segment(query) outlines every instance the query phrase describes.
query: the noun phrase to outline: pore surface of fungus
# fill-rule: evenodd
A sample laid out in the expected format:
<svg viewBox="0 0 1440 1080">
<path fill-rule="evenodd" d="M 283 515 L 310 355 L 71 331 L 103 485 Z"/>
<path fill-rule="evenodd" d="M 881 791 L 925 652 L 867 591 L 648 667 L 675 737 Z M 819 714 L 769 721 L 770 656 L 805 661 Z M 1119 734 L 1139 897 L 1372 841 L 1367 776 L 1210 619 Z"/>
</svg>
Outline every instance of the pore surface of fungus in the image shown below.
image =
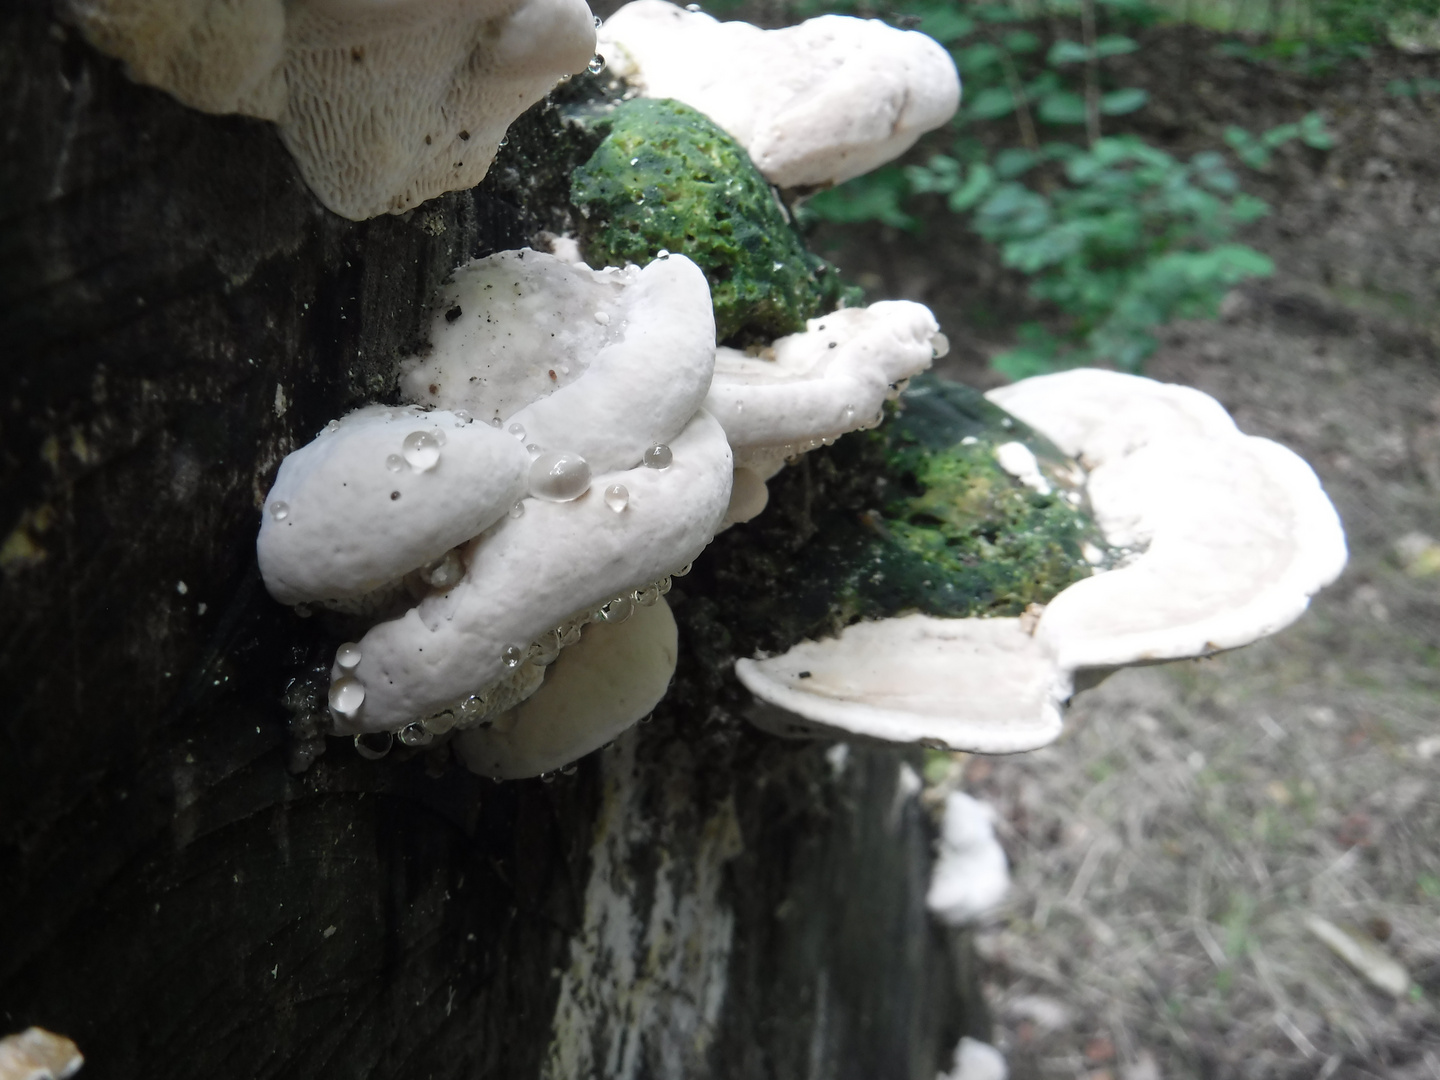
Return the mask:
<svg viewBox="0 0 1440 1080">
<path fill-rule="evenodd" d="M 1024 381 L 990 394 L 1092 467 L 1084 489 L 1105 540 L 1126 554 L 1098 573 L 1074 582 L 1020 620 L 936 620 L 933 627 L 914 615 L 851 626 L 836 637 L 804 642 L 779 656 L 737 662 L 737 675 L 760 699 L 793 715 L 781 721 L 762 708 L 755 717 L 764 727 L 795 734 L 824 731 L 986 752 L 1034 748 L 1060 734 L 1059 703 L 1069 696 L 1075 671 L 1205 654 L 1249 643 L 1292 622 L 1345 565 L 1345 542 L 1337 516 L 1308 465 L 1275 442 L 1241 434 L 1218 405 L 1200 393 L 1131 376 L 1079 371 Z M 1065 470 L 1051 470 L 1040 479 L 1064 483 Z M 916 651 L 936 656 L 918 665 Z M 986 685 L 972 694 L 970 676 Z M 1030 498 L 1047 498 L 1031 484 Z"/>
<path fill-rule="evenodd" d="M 594 51 L 596 31 L 584 0 L 428 0 L 400 3 L 342 0 L 71 0 L 68 11 L 94 46 L 124 61 L 134 79 L 167 91 L 187 105 L 213 113 L 239 113 L 275 121 L 306 182 L 328 209 L 354 220 L 403 211 L 444 192 L 474 187 L 484 177 L 509 124 L 564 76 L 584 70 Z"/>
<path fill-rule="evenodd" d="M 829 14 L 780 30 L 763 30 L 742 22 L 723 22 L 660 0 L 637 0 L 620 9 L 602 26 L 599 47 L 613 69 L 650 98 L 672 98 L 699 109 L 736 138 L 770 182 L 786 188 L 820 188 L 863 174 L 905 152 L 920 135 L 945 123 L 959 106 L 960 80 L 948 51 L 919 32 L 899 30 L 876 21 Z"/>
</svg>

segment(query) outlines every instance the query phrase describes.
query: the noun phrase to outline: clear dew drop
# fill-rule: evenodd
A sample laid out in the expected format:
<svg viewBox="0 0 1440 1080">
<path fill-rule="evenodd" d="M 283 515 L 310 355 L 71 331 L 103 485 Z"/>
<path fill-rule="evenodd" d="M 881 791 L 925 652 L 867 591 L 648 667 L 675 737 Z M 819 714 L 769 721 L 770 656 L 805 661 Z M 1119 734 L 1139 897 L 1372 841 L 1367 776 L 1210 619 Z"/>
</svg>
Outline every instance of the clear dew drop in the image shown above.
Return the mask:
<svg viewBox="0 0 1440 1080">
<path fill-rule="evenodd" d="M 416 722 L 408 725 L 399 732 L 399 739 L 402 744 L 408 747 L 420 747 L 430 744 L 435 736 L 421 723 Z"/>
<path fill-rule="evenodd" d="M 548 451 L 540 455 L 532 462 L 529 474 L 529 493 L 535 497 L 549 502 L 567 502 L 579 497 L 589 489 L 591 481 L 591 470 L 587 461 L 578 454 L 559 451 Z"/>
<path fill-rule="evenodd" d="M 606 623 L 619 623 L 625 621 L 634 613 L 635 603 L 632 597 L 627 595 L 619 597 L 609 601 L 599 609 L 598 615 Z"/>
<path fill-rule="evenodd" d="M 529 652 L 531 659 L 542 665 L 549 665 L 557 659 L 562 647 L 561 633 L 557 630 L 552 630 L 543 635 L 531 645 Z"/>
<path fill-rule="evenodd" d="M 359 710 L 365 699 L 365 686 L 358 678 L 347 675 L 336 680 L 331 686 L 328 697 L 329 706 L 333 711 L 347 717 L 353 717 Z"/>
<path fill-rule="evenodd" d="M 406 465 L 405 459 L 401 455 L 395 454 L 389 454 L 385 460 L 386 467 L 389 471 L 398 473 L 404 469 Z"/>
<path fill-rule="evenodd" d="M 354 745 L 358 755 L 367 760 L 378 760 L 385 757 L 390 751 L 393 745 L 393 734 L 387 731 L 358 734 L 354 737 Z"/>
<path fill-rule="evenodd" d="M 453 710 L 446 709 L 422 721 L 425 731 L 432 735 L 443 734 L 453 729 L 459 720 Z"/>
<path fill-rule="evenodd" d="M 604 495 L 604 501 L 609 508 L 616 513 L 622 513 L 628 505 L 629 496 L 628 491 L 623 485 L 615 484 L 606 488 Z"/>
<path fill-rule="evenodd" d="M 594 25 L 597 29 L 601 27 L 603 21 L 600 16 L 594 16 Z"/>
<path fill-rule="evenodd" d="M 671 576 L 674 577 L 682 577 L 688 575 L 691 571 L 693 567 L 693 562 L 687 562 L 686 564 L 674 571 Z"/>
<path fill-rule="evenodd" d="M 287 503 L 280 500 L 276 500 L 270 504 L 269 508 L 272 518 L 277 521 L 283 521 L 287 519 L 289 515 L 289 507 Z"/>
<path fill-rule="evenodd" d="M 340 426 L 340 421 L 333 419 L 327 423 L 325 431 L 332 433 L 338 430 Z"/>
<path fill-rule="evenodd" d="M 489 421 L 491 426 L 498 429 L 503 426 L 503 422 L 500 417 L 496 416 Z"/>
<path fill-rule="evenodd" d="M 671 591 L 673 583 L 671 576 L 667 575 L 659 580 L 656 584 L 657 594 L 662 597 L 666 595 Z"/>
<path fill-rule="evenodd" d="M 459 427 L 470 423 L 472 419 L 471 414 L 465 410 L 456 410 L 454 414 L 456 419 L 456 426 Z"/>
<path fill-rule="evenodd" d="M 457 585 L 464 576 L 464 564 L 458 550 L 452 549 L 440 558 L 428 564 L 420 570 L 420 575 L 425 582 L 434 588 L 447 591 Z"/>
<path fill-rule="evenodd" d="M 698 13 L 703 10 L 700 4 L 696 3 L 692 3 L 685 5 L 685 11 L 693 13 Z"/>
<path fill-rule="evenodd" d="M 605 58 L 599 54 L 595 54 L 586 66 L 589 73 L 597 75 L 604 70 L 606 63 Z"/>
<path fill-rule="evenodd" d="M 345 671 L 352 671 L 361 663 L 362 656 L 359 643 L 351 642 L 345 642 L 338 647 L 336 655 L 336 664 Z"/>
<path fill-rule="evenodd" d="M 424 472 L 434 467 L 440 459 L 440 443 L 430 431 L 415 431 L 406 436 L 402 447 L 405 460 L 416 471 Z"/>
<path fill-rule="evenodd" d="M 743 401 L 737 400 L 735 404 L 735 412 L 738 414 L 743 413 L 744 409 L 744 405 Z"/>
<path fill-rule="evenodd" d="M 657 259 L 668 259 L 671 253 L 666 249 L 662 248 L 657 251 L 656 256 Z"/>
<path fill-rule="evenodd" d="M 673 458 L 672 452 L 668 446 L 661 444 L 657 444 L 645 450 L 642 459 L 645 466 L 652 469 L 662 470 L 667 468 L 672 464 Z"/>
<path fill-rule="evenodd" d="M 634 597 L 637 604 L 643 607 L 653 606 L 658 600 L 661 594 L 657 583 L 652 583 L 634 592 Z"/>
<path fill-rule="evenodd" d="M 502 148 L 508 145 L 509 142 L 508 135 L 504 135 L 506 136 L 502 136 L 497 145 L 497 146 Z"/>
<path fill-rule="evenodd" d="M 517 519 L 523 516 L 525 509 L 523 501 L 517 501 L 508 512 L 508 516 L 513 519 Z"/>
<path fill-rule="evenodd" d="M 853 421 L 856 411 L 853 405 L 847 405 L 844 408 L 844 416 L 847 423 Z"/>
<path fill-rule="evenodd" d="M 508 669 L 513 669 L 518 667 L 525 657 L 525 650 L 515 645 L 508 645 L 502 653 L 502 660 Z"/>
<path fill-rule="evenodd" d="M 508 432 L 518 440 L 523 442 L 526 437 L 526 432 L 524 426 L 518 423 L 513 423 L 507 428 Z"/>
</svg>

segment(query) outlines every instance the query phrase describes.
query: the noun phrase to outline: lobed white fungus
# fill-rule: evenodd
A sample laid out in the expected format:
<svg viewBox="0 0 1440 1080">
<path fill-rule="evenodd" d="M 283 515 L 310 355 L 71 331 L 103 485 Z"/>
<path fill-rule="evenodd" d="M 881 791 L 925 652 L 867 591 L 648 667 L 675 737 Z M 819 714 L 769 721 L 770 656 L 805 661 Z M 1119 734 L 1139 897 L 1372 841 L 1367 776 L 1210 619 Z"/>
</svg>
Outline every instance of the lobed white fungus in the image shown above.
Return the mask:
<svg viewBox="0 0 1440 1080">
<path fill-rule="evenodd" d="M 594 52 L 595 28 L 585 0 L 437 0 L 394 3 L 367 0 L 70 0 L 67 11 L 96 48 L 123 61 L 134 80 L 165 90 L 187 105 L 212 113 L 240 113 L 275 122 L 305 181 L 328 209 L 353 220 L 401 212 L 441 193 L 473 187 L 485 176 L 508 125 L 563 77 L 585 70 Z"/>
<path fill-rule="evenodd" d="M 531 696 L 498 717 L 492 725 L 464 730 L 454 741 L 460 758 L 472 772 L 501 779 L 527 778 L 554 770 L 608 743 L 652 711 L 666 693 L 678 659 L 677 625 L 662 597 L 650 606 L 638 606 L 631 617 L 620 623 L 594 623 L 584 628 L 579 642 L 566 648 L 547 672 L 543 685 Z"/>
<path fill-rule="evenodd" d="M 757 709 L 752 719 L 765 729 L 792 735 L 830 733 L 993 753 L 1038 748 L 1061 734 L 1061 709 L 1078 671 L 1203 655 L 1249 643 L 1287 626 L 1305 610 L 1312 595 L 1339 575 L 1347 558 L 1343 530 L 1313 471 L 1294 453 L 1267 439 L 1242 435 L 1220 405 L 1199 391 L 1117 373 L 1080 370 L 1026 380 L 988 395 L 1092 468 L 1085 488 L 1097 521 L 1110 544 L 1144 549 L 1126 564 L 1064 588 L 1035 619 L 940 619 L 918 614 L 850 626 L 834 639 L 800 643 L 778 657 L 736 662 L 737 676 L 758 698 L 785 713 Z M 1024 475 L 1029 463 L 1011 462 Z"/>
<path fill-rule="evenodd" d="M 902 154 L 923 134 L 947 122 L 959 106 L 960 82 L 953 60 L 943 46 L 921 33 L 896 29 L 878 21 L 829 14 L 786 29 L 764 30 L 743 22 L 719 22 L 710 16 L 659 0 L 635 0 L 612 15 L 601 27 L 599 48 L 609 67 L 649 97 L 676 99 L 704 113 L 744 146 L 760 172 L 773 183 L 786 188 L 824 187 L 861 175 Z"/>
<path fill-rule="evenodd" d="M 997 907 L 1008 892 L 1010 881 L 1006 856 L 995 834 L 996 813 L 993 807 L 963 792 L 956 791 L 946 795 L 935 862 L 926 896 L 926 906 L 933 916 L 947 926 L 958 927 L 977 921 Z"/>
</svg>

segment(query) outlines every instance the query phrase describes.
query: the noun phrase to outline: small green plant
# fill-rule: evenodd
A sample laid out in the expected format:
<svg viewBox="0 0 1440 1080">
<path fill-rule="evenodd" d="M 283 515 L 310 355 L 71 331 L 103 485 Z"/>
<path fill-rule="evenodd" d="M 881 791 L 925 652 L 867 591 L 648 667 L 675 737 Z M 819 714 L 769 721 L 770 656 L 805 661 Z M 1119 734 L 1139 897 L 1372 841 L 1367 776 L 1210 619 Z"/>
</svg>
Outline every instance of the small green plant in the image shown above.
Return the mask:
<svg viewBox="0 0 1440 1080">
<path fill-rule="evenodd" d="M 1265 203 L 1243 192 L 1221 153 L 1203 153 L 1183 162 L 1135 137 L 1107 137 L 1104 123 L 1146 106 L 1145 90 L 1112 83 L 1105 62 L 1141 47 L 1132 33 L 1154 19 L 1154 9 L 1133 0 L 1048 0 L 1045 20 L 1025 21 L 1017 8 L 1004 3 L 953 4 L 932 0 L 915 0 L 908 9 L 919 28 L 950 47 L 966 84 L 965 100 L 953 126 L 953 147 L 920 166 L 890 167 L 814 197 L 804 211 L 837 224 L 873 220 L 901 229 L 918 229 L 920 207 L 940 201 L 997 250 L 1004 265 L 1030 278 L 1029 293 L 1050 306 L 1055 316 L 1018 327 L 1018 345 L 994 358 L 994 367 L 1012 377 L 1097 362 L 1138 371 L 1157 344 L 1153 329 L 1174 318 L 1213 315 L 1226 290 L 1248 278 L 1270 274 L 1274 267 L 1264 255 L 1233 240 L 1238 229 L 1268 212 Z M 1255 137 L 1234 127 L 1230 145 L 1252 168 L 1268 168 L 1274 149 L 1296 138 L 1316 147 L 1331 144 L 1319 113 Z"/>
<path fill-rule="evenodd" d="M 1394 79 L 1386 85 L 1386 92 L 1393 97 L 1410 98 L 1440 94 L 1440 80 L 1423 77 L 1412 79 Z"/>
</svg>

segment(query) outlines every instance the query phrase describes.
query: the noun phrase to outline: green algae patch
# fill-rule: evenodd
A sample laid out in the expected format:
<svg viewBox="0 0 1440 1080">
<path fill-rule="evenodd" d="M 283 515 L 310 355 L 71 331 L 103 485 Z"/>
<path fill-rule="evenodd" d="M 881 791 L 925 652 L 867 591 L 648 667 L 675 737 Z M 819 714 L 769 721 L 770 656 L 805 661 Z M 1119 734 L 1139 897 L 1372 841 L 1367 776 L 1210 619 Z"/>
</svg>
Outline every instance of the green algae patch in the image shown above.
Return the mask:
<svg viewBox="0 0 1440 1080">
<path fill-rule="evenodd" d="M 571 175 L 571 201 L 579 212 L 578 229 L 582 253 L 591 266 L 646 264 L 663 250 L 688 256 L 703 270 L 710 284 L 719 341 L 748 345 L 803 330 L 806 319 L 833 311 L 843 300 L 858 301 L 858 290 L 846 290 L 833 266 L 808 252 L 773 191 L 739 144 L 702 114 L 674 100 L 633 99 L 596 116 L 592 124 L 609 130 L 594 154 Z"/>
<path fill-rule="evenodd" d="M 919 612 L 941 617 L 1014 616 L 1094 572 L 1085 554 L 1088 544 L 1108 556 L 1102 536 L 1079 502 L 1078 472 L 1058 449 L 970 388 L 920 375 L 910 385 L 879 428 L 844 436 L 835 446 L 808 454 L 771 480 L 771 502 L 764 515 L 719 537 L 701 565 L 713 564 L 718 587 L 744 602 L 726 606 L 738 616 L 731 628 L 740 650 L 782 651 L 802 639 L 825 637 L 856 621 Z M 996 462 L 995 448 L 1012 440 L 1030 447 L 1054 491 L 1042 495 L 1009 476 Z"/>
</svg>

